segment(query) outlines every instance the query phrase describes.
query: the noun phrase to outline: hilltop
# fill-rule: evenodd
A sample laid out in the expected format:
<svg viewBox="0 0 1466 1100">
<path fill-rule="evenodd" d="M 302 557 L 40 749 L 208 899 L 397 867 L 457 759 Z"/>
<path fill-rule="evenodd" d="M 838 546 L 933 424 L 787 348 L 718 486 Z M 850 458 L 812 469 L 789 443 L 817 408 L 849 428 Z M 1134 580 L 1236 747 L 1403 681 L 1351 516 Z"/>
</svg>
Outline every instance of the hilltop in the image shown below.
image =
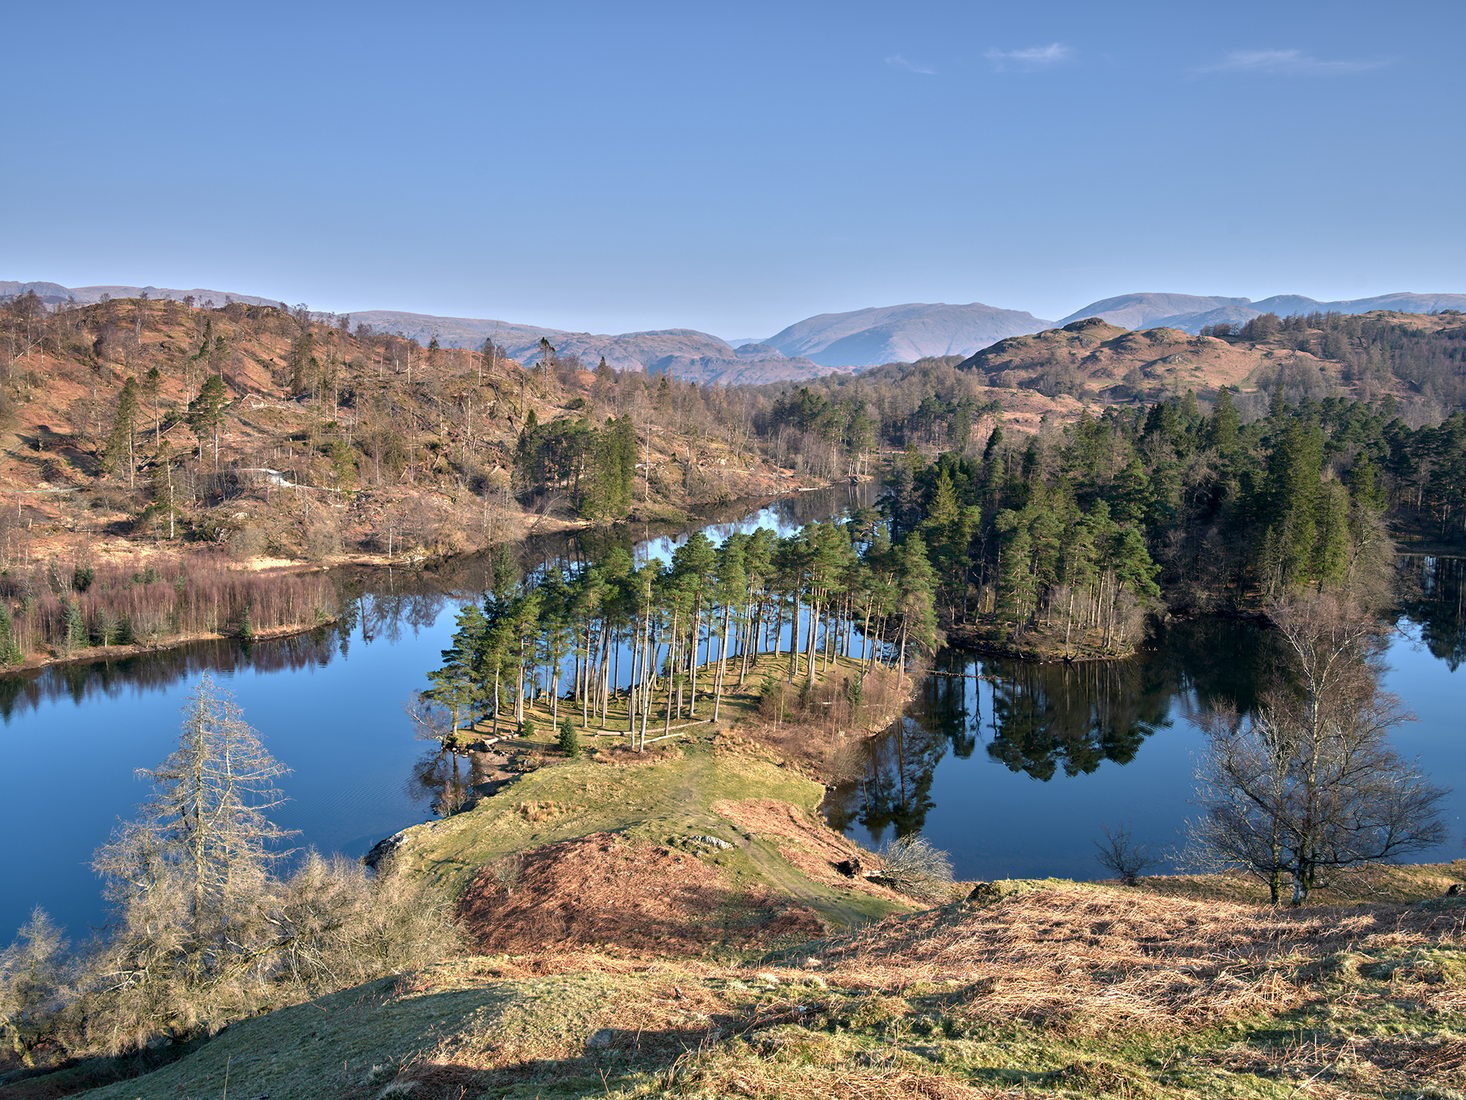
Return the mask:
<svg viewBox="0 0 1466 1100">
<path fill-rule="evenodd" d="M 1187 391 L 1212 392 L 1223 387 L 1240 387 L 1255 379 L 1258 372 L 1286 357 L 1292 368 L 1337 373 L 1337 367 L 1309 354 L 1263 345 L 1233 345 L 1221 339 L 1191 335 L 1174 328 L 1159 327 L 1136 332 L 1093 317 L 1040 333 L 1006 339 L 962 361 L 957 369 L 980 373 L 996 389 L 1030 389 L 1051 397 L 1066 393 L 1083 400 L 1105 404 L 1150 400 Z"/>
<path fill-rule="evenodd" d="M 1455 311 L 1426 315 L 1380 311 L 1359 315 L 1297 315 L 1280 320 L 1270 314 L 1237 326 L 1222 321 L 1195 335 L 1164 326 L 1135 332 L 1093 317 L 1040 333 L 1006 339 L 958 363 L 957 370 L 976 374 L 994 388 L 1031 390 L 1051 398 L 1068 396 L 1092 405 L 1144 403 L 1192 392 L 1204 397 L 1229 387 L 1246 394 L 1279 395 L 1290 401 L 1339 395 L 1360 398 L 1393 397 L 1401 407 L 1415 407 L 1428 417 L 1446 415 L 1466 397 L 1456 363 L 1466 340 L 1466 317 Z"/>
</svg>

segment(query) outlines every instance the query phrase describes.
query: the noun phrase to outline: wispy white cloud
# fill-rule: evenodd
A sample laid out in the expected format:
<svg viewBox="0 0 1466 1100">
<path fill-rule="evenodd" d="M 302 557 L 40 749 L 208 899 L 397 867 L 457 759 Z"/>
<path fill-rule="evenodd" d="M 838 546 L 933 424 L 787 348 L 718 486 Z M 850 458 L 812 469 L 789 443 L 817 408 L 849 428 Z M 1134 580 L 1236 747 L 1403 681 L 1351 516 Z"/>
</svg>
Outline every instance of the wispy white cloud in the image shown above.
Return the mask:
<svg viewBox="0 0 1466 1100">
<path fill-rule="evenodd" d="M 928 66 L 911 61 L 899 53 L 885 57 L 885 65 L 920 75 L 937 75 L 936 70 Z"/>
<path fill-rule="evenodd" d="M 1317 57 L 1295 48 L 1283 49 L 1232 50 L 1216 62 L 1197 69 L 1201 73 L 1248 73 L 1289 76 L 1336 76 L 1356 74 L 1380 69 L 1392 63 L 1392 59 L 1326 59 Z"/>
<path fill-rule="evenodd" d="M 1046 45 L 1009 50 L 989 49 L 984 55 L 997 71 L 1006 71 L 1011 69 L 1034 70 L 1050 67 L 1070 60 L 1075 54 L 1074 49 L 1066 44 L 1056 42 Z"/>
</svg>

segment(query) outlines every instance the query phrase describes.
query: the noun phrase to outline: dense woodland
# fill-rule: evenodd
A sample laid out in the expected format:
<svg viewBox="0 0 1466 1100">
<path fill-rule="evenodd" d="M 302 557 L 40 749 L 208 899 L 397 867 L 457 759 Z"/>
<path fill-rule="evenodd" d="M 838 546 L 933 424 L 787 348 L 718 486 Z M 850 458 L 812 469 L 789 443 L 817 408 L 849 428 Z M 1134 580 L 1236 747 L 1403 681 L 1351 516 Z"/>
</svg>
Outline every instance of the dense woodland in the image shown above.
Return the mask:
<svg viewBox="0 0 1466 1100">
<path fill-rule="evenodd" d="M 1048 649 L 1117 651 L 1136 639 L 1140 616 L 1163 605 L 1174 611 L 1245 610 L 1300 590 L 1348 590 L 1368 604 L 1383 605 L 1390 597 L 1394 560 L 1385 521 L 1388 513 L 1442 533 L 1461 532 L 1459 485 L 1466 453 L 1466 418 L 1459 413 L 1439 427 L 1412 430 L 1374 407 L 1336 399 L 1276 407 L 1264 418 L 1244 425 L 1226 392 L 1208 413 L 1184 399 L 1137 410 L 1110 409 L 1097 418 L 1086 415 L 1062 432 L 1009 444 L 995 431 L 982 455 L 945 454 L 929 464 L 913 454 L 896 463 L 890 507 L 897 539 L 905 531 L 922 532 L 941 583 L 936 598 L 947 622 L 975 627 L 979 637 L 1038 637 Z"/>
</svg>

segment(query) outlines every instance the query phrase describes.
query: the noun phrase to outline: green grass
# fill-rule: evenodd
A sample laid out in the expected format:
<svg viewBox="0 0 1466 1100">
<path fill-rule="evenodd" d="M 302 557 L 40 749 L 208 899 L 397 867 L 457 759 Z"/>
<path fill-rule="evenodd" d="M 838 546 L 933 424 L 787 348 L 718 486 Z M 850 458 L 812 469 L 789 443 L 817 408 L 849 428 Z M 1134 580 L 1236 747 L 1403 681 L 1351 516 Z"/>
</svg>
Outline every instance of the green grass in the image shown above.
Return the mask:
<svg viewBox="0 0 1466 1100">
<path fill-rule="evenodd" d="M 394 855 L 399 866 L 423 876 L 457 896 L 482 867 L 500 858 L 594 833 L 612 832 L 657 845 L 679 846 L 685 837 L 707 834 L 730 843 L 727 850 L 693 850 L 697 857 L 723 868 L 735 890 L 773 890 L 811 908 L 828 924 L 841 927 L 878 918 L 902 908 L 893 900 L 862 891 L 836 888 L 811 878 L 782 855 L 779 838 L 751 835 L 712 808 L 716 803 L 757 799 L 784 802 L 815 816 L 825 788 L 754 746 L 733 747 L 719 739 L 757 706 L 752 690 L 725 696 L 721 723 L 689 727 L 681 737 L 651 745 L 645 754 L 630 753 L 622 739 L 581 737 L 589 755 L 575 760 L 554 758 L 464 813 L 409 829 Z M 548 713 L 533 715 L 547 745 L 555 735 Z M 711 699 L 698 703 L 702 714 L 711 713 Z"/>
</svg>

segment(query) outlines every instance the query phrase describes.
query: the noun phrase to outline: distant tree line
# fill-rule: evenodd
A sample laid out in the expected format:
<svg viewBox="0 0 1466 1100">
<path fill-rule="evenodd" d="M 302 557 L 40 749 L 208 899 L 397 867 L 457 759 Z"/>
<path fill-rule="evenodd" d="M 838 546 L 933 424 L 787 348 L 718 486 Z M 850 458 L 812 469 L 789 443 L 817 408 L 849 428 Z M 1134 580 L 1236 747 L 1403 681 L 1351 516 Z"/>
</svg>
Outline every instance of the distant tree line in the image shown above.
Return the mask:
<svg viewBox="0 0 1466 1100">
<path fill-rule="evenodd" d="M 1436 419 L 1466 404 L 1466 315 L 1449 312 L 1438 315 L 1456 323 L 1442 326 L 1423 326 L 1380 314 L 1313 313 L 1283 317 L 1267 313 L 1239 325 L 1223 323 L 1204 327 L 1200 334 L 1239 343 L 1268 341 L 1345 365 L 1344 381 L 1366 384 L 1378 393 L 1394 379 L 1405 382 L 1425 399 Z"/>
<path fill-rule="evenodd" d="M 219 554 L 197 557 L 155 557 L 128 564 L 114 561 L 63 563 L 54 559 L 0 572 L 0 666 L 20 663 L 32 656 L 82 656 L 88 648 L 121 645 L 157 645 L 183 638 L 220 634 L 250 640 L 259 634 L 285 629 L 305 629 L 328 621 L 338 613 L 336 590 L 329 578 L 320 573 L 267 576 L 234 568 Z"/>
</svg>

